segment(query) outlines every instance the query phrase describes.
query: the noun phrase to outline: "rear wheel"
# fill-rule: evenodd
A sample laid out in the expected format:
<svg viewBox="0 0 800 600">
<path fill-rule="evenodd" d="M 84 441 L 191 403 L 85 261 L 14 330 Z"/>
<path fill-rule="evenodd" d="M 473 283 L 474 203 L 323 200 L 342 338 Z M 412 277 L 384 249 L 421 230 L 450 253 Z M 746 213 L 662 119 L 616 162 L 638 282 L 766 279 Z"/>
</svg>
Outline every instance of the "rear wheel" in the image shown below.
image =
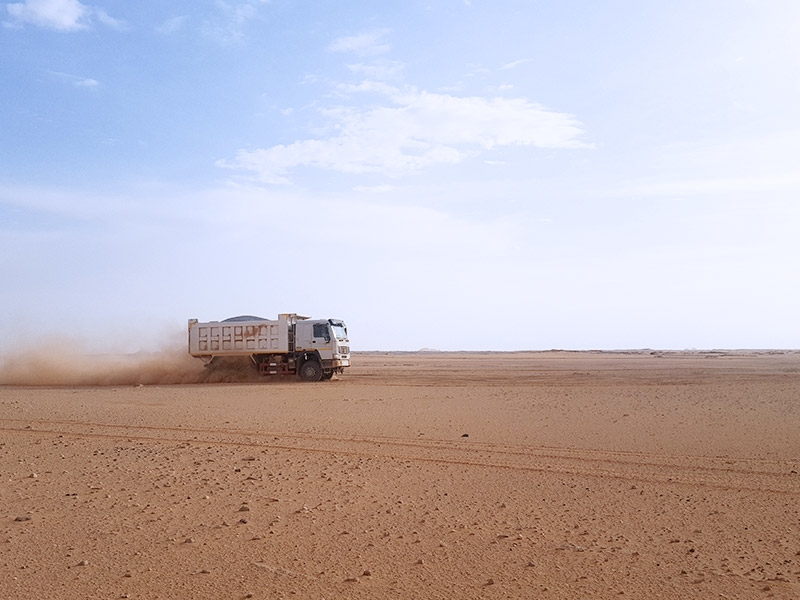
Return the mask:
<svg viewBox="0 0 800 600">
<path fill-rule="evenodd" d="M 320 381 L 323 375 L 322 367 L 318 361 L 312 359 L 304 362 L 301 366 L 299 371 L 299 375 L 302 380 L 313 382 Z"/>
</svg>

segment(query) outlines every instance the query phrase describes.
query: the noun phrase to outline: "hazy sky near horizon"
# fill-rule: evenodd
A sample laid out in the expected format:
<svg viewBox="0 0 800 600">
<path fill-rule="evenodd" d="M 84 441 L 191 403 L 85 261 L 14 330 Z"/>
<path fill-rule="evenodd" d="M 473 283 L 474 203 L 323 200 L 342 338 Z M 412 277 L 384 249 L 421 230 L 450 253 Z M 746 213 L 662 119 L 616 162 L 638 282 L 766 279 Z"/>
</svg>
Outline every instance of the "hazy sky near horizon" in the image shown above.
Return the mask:
<svg viewBox="0 0 800 600">
<path fill-rule="evenodd" d="M 78 338 L 103 351 L 145 350 L 182 337 L 188 317 L 212 321 L 239 314 L 274 315 L 289 312 L 347 320 L 355 350 L 444 349 L 799 348 L 800 328 L 800 2 L 793 0 L 564 1 L 464 0 L 347 1 L 233 0 L 199 1 L 27 0 L 0 4 L 0 320 L 4 333 L 0 350 L 11 351 L 22 341 Z"/>
</svg>

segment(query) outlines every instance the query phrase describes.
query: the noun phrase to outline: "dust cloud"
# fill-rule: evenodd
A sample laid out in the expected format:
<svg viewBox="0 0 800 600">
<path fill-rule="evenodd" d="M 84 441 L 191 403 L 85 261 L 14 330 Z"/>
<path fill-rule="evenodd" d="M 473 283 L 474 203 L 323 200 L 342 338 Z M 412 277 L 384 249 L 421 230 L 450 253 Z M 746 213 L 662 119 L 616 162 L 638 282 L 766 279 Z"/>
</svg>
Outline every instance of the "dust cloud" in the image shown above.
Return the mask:
<svg viewBox="0 0 800 600">
<path fill-rule="evenodd" d="M 153 352 L 140 352 L 133 354 L 94 354 L 82 351 L 80 343 L 68 343 L 56 347 L 49 345 L 46 349 L 36 348 L 26 349 L 11 355 L 0 355 L 0 385 L 41 386 L 83 386 L 128 385 L 181 384 L 266 381 L 257 372 L 249 358 L 205 366 L 200 360 L 189 355 L 184 344 L 174 346 Z"/>
</svg>

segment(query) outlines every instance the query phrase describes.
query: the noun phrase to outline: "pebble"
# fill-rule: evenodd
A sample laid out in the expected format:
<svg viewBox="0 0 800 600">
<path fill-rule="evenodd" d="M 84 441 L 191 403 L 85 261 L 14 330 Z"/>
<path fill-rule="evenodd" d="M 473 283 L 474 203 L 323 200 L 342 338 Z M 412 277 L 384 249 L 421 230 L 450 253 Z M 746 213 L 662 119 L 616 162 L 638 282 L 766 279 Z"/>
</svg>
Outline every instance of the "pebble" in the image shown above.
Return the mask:
<svg viewBox="0 0 800 600">
<path fill-rule="evenodd" d="M 31 516 L 27 515 L 23 515 L 25 516 L 19 516 L 15 518 L 15 521 L 18 522 L 22 522 L 31 520 Z"/>
<path fill-rule="evenodd" d="M 81 560 L 78 564 L 78 566 L 88 566 L 89 564 L 90 563 L 86 560 Z"/>
<path fill-rule="evenodd" d="M 239 508 L 239 512 L 247 512 L 251 510 L 249 506 L 244 505 Z"/>
</svg>

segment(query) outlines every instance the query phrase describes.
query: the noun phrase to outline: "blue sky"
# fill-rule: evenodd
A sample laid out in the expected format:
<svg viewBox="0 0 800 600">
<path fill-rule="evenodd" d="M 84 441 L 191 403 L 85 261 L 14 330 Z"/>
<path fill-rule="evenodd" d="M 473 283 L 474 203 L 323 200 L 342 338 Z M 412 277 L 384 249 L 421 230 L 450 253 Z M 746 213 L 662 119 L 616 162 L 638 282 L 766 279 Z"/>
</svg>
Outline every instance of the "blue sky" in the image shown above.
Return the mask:
<svg viewBox="0 0 800 600">
<path fill-rule="evenodd" d="M 444 349 L 797 348 L 800 344 L 800 76 L 800 2 L 786 1 L 704 0 L 688 2 L 455 0 L 387 2 L 181 1 L 29 0 L 0 4 L 0 316 L 6 353 L 32 339 L 73 338 L 106 351 L 146 350 L 183 337 L 186 319 L 293 312 L 347 320 L 356 350 Z"/>
</svg>

